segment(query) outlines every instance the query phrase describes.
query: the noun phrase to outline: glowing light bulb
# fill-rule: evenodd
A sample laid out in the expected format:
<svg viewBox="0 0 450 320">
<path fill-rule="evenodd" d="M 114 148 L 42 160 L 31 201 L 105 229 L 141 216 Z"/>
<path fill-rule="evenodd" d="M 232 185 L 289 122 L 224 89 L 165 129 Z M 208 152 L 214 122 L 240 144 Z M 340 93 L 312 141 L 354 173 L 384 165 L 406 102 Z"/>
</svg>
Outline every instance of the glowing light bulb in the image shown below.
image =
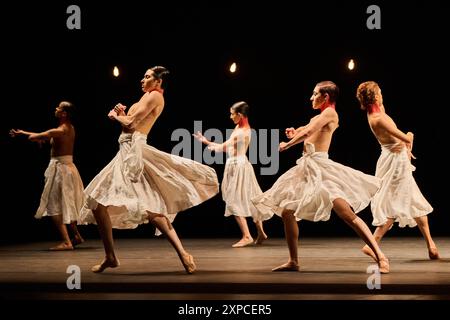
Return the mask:
<svg viewBox="0 0 450 320">
<path fill-rule="evenodd" d="M 230 67 L 229 69 L 231 73 L 235 73 L 237 69 L 237 64 L 234 62 L 233 62 Z"/>
<path fill-rule="evenodd" d="M 350 59 L 349 63 L 348 64 L 348 68 L 349 70 L 353 70 L 355 67 L 355 63 L 353 59 Z"/>
<path fill-rule="evenodd" d="M 119 76 L 119 70 L 117 66 L 114 66 L 113 73 L 114 76 L 117 77 Z"/>
</svg>

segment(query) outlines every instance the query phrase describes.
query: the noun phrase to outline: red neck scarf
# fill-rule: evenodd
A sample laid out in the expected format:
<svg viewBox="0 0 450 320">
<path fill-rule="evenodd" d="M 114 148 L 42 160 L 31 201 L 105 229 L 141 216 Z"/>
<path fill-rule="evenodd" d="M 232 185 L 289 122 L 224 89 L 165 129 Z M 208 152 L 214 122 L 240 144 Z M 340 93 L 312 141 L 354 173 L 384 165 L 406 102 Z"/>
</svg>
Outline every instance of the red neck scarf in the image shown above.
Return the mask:
<svg viewBox="0 0 450 320">
<path fill-rule="evenodd" d="M 162 94 L 163 94 L 164 90 L 165 89 L 159 88 L 154 88 L 147 93 L 149 93 L 153 91 L 157 91 Z"/>
<path fill-rule="evenodd" d="M 367 112 L 370 114 L 375 113 L 379 113 L 381 112 L 380 110 L 380 106 L 379 108 L 378 104 L 374 103 L 375 104 L 372 104 L 367 107 Z"/>
<path fill-rule="evenodd" d="M 240 121 L 238 123 L 239 128 L 246 127 L 250 126 L 249 125 L 248 118 L 246 117 L 241 117 Z"/>
</svg>

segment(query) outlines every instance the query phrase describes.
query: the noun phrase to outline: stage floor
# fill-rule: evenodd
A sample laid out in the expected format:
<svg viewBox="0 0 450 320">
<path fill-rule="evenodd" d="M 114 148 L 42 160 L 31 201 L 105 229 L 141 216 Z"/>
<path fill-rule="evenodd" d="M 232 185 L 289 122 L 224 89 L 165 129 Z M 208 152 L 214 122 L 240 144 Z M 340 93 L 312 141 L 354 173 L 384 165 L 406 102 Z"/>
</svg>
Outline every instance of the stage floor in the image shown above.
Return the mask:
<svg viewBox="0 0 450 320">
<path fill-rule="evenodd" d="M 375 263 L 360 251 L 363 242 L 356 238 L 300 238 L 300 272 L 271 272 L 272 268 L 287 261 L 288 251 L 283 238 L 270 239 L 260 246 L 253 245 L 243 248 L 230 248 L 235 239 L 183 239 L 184 246 L 195 257 L 197 272 L 191 275 L 186 274 L 175 252 L 165 238 L 137 239 L 116 239 L 117 253 L 121 263 L 120 268 L 108 269 L 103 274 L 95 274 L 90 271 L 91 266 L 100 262 L 104 254 L 100 239 L 88 240 L 73 251 L 51 252 L 46 249 L 55 244 L 46 242 L 0 246 L 0 299 L 5 300 L 45 300 L 49 299 L 80 300 L 116 299 L 186 300 L 333 300 L 337 299 L 364 300 L 450 300 L 450 238 L 435 238 L 441 256 L 440 260 L 429 260 L 426 245 L 422 238 L 387 238 L 382 241 L 382 249 L 390 260 L 391 273 L 379 277 L 371 267 Z M 80 289 L 68 289 L 67 281 L 72 274 L 66 271 L 71 264 L 80 267 Z M 373 288 L 378 282 L 381 288 Z"/>
</svg>

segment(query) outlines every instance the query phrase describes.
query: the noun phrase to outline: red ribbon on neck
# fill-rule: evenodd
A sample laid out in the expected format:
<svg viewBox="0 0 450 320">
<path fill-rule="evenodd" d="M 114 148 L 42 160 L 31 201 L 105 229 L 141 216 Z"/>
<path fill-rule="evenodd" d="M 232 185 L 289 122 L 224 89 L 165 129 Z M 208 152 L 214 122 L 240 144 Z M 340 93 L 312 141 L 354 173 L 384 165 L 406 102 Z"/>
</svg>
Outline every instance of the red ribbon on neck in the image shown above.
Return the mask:
<svg viewBox="0 0 450 320">
<path fill-rule="evenodd" d="M 381 113 L 379 105 L 375 103 L 370 105 L 367 108 L 367 112 L 370 114 L 375 113 L 379 113 L 380 111 Z"/>
<path fill-rule="evenodd" d="M 238 122 L 238 126 L 240 127 L 244 127 L 249 126 L 248 118 L 246 117 L 241 117 L 240 121 Z"/>
<path fill-rule="evenodd" d="M 149 91 L 149 93 L 153 91 L 157 91 L 161 93 L 162 95 L 164 91 L 164 89 L 160 88 L 153 88 L 153 89 Z"/>
</svg>

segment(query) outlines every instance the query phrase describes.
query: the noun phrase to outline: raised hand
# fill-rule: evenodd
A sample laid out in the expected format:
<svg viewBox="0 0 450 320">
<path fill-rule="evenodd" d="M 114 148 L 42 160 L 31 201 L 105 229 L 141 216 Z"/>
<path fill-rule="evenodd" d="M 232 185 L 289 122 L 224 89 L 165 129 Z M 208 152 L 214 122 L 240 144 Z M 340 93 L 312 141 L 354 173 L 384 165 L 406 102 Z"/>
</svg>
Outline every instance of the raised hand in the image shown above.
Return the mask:
<svg viewBox="0 0 450 320">
<path fill-rule="evenodd" d="M 124 116 L 126 115 L 125 111 L 127 107 L 123 105 L 120 103 L 118 103 L 114 108 L 114 110 L 118 116 Z"/>
<path fill-rule="evenodd" d="M 197 131 L 197 133 L 194 133 L 193 136 L 199 141 L 203 143 L 207 143 L 208 140 L 202 135 L 200 131 Z"/>
<path fill-rule="evenodd" d="M 296 130 L 292 127 L 288 128 L 286 128 L 285 131 L 286 136 L 288 139 L 292 139 L 295 135 L 296 134 Z"/>
<path fill-rule="evenodd" d="M 108 117 L 113 120 L 118 116 L 117 112 L 113 109 L 108 113 Z"/>
</svg>

